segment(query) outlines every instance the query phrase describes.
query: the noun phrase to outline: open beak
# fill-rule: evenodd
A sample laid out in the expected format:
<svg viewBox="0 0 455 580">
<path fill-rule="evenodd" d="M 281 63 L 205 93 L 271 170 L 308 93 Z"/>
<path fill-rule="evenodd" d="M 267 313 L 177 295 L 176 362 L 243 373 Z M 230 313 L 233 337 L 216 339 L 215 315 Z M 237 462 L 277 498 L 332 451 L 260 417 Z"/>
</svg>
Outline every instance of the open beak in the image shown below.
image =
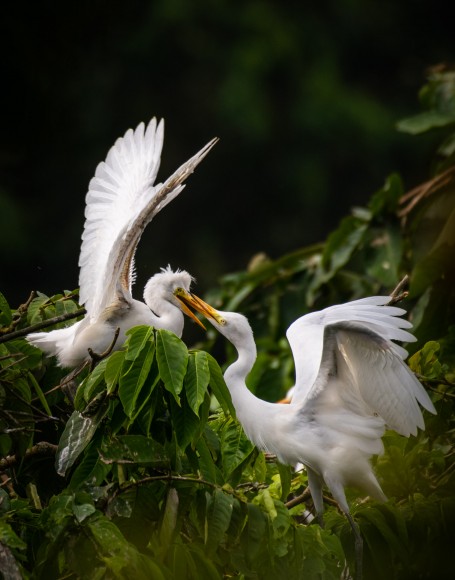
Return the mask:
<svg viewBox="0 0 455 580">
<path fill-rule="evenodd" d="M 174 294 L 181 304 L 183 312 L 187 314 L 201 326 L 205 329 L 204 325 L 202 323 L 189 308 L 192 308 L 208 319 L 216 322 L 221 325 L 225 325 L 225 321 L 221 316 L 218 311 L 202 300 L 202 299 L 195 295 L 187 292 L 183 288 L 179 288 L 174 291 Z"/>
<path fill-rule="evenodd" d="M 193 304 L 193 296 L 186 291 L 182 288 L 177 288 L 174 292 L 174 296 L 178 299 L 182 312 L 191 318 L 195 322 L 205 330 L 207 329 L 202 322 L 195 315 L 190 308 L 190 306 L 194 307 Z"/>
</svg>

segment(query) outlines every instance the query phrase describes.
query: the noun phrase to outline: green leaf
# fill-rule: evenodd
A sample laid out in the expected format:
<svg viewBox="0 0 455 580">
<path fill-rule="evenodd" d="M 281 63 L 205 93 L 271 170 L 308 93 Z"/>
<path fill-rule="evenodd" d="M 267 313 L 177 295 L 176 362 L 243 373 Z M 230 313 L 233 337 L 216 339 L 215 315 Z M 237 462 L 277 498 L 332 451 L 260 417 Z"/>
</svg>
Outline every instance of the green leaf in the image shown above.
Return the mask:
<svg viewBox="0 0 455 580">
<path fill-rule="evenodd" d="M 122 370 L 122 366 L 124 362 L 125 358 L 125 351 L 116 351 L 108 357 L 105 369 L 104 378 L 106 385 L 108 394 L 113 392 L 119 380 Z"/>
<path fill-rule="evenodd" d="M 207 358 L 210 374 L 210 386 L 218 402 L 221 406 L 224 412 L 235 417 L 235 409 L 233 405 L 231 396 L 218 363 L 211 355 L 207 353 Z"/>
<path fill-rule="evenodd" d="M 179 404 L 179 396 L 183 387 L 183 382 L 187 368 L 188 360 L 188 350 L 185 344 L 172 332 L 165 330 L 156 330 L 156 352 L 159 371 L 165 387 L 174 397 Z"/>
<path fill-rule="evenodd" d="M 4 295 L 0 292 L 0 323 L 5 326 L 8 326 L 12 321 L 12 313 L 8 303 Z"/>
<path fill-rule="evenodd" d="M 234 497 L 216 488 L 214 492 L 210 497 L 208 504 L 207 511 L 205 531 L 205 542 L 208 554 L 213 554 L 217 548 L 219 544 L 223 541 L 224 535 L 228 529 L 231 520 L 234 501 Z"/>
<path fill-rule="evenodd" d="M 81 486 L 86 486 L 88 483 L 91 486 L 100 486 L 113 467 L 101 461 L 99 454 L 99 441 L 96 437 L 87 448 L 81 461 L 72 474 L 70 483 L 68 488 L 74 490 Z"/>
<path fill-rule="evenodd" d="M 86 518 L 93 514 L 96 510 L 96 508 L 91 504 L 84 504 L 80 505 L 74 504 L 73 507 L 73 512 L 76 518 L 79 523 L 83 522 Z"/>
<path fill-rule="evenodd" d="M 284 465 L 278 462 L 277 466 L 280 477 L 281 487 L 281 500 L 286 501 L 290 491 L 292 477 L 291 474 L 291 469 L 288 465 Z M 259 454 L 262 455 L 264 454 Z"/>
<path fill-rule="evenodd" d="M 215 483 L 225 483 L 219 480 L 222 480 L 219 470 L 216 466 L 213 457 L 205 440 L 202 436 L 198 441 L 196 445 L 196 449 L 199 455 L 199 467 L 202 477 L 206 480 Z"/>
<path fill-rule="evenodd" d="M 367 274 L 376 279 L 385 287 L 393 287 L 399 279 L 399 271 L 402 257 L 403 247 L 402 236 L 397 227 L 389 227 L 376 232 L 370 243 L 369 255 L 371 254 L 367 268 Z"/>
<path fill-rule="evenodd" d="M 189 354 L 187 370 L 184 381 L 184 385 L 187 399 L 190 406 L 194 413 L 199 417 L 199 408 L 204 399 L 210 379 L 210 374 L 208 362 L 207 353 L 202 351 L 198 351 Z"/>
<path fill-rule="evenodd" d="M 327 239 L 322 258 L 322 263 L 325 269 L 333 273 L 346 264 L 350 257 L 361 241 L 368 227 L 368 220 L 359 218 L 355 216 L 348 216 L 341 221 L 340 225 Z"/>
<path fill-rule="evenodd" d="M 18 536 L 10 525 L 4 520 L 0 518 L 0 543 L 5 545 L 11 548 L 23 550 L 27 549 L 27 544 Z"/>
<path fill-rule="evenodd" d="M 95 368 L 84 380 L 79 387 L 76 394 L 75 403 L 79 403 L 81 396 L 87 403 L 97 394 L 102 390 L 104 390 L 104 373 L 109 359 L 103 359 Z"/>
<path fill-rule="evenodd" d="M 148 377 L 155 355 L 155 344 L 149 340 L 128 367 L 123 366 L 119 382 L 119 397 L 122 403 L 126 415 L 130 418 L 134 415 L 138 399 L 142 389 Z"/>
<path fill-rule="evenodd" d="M 254 447 L 250 440 L 247 438 L 243 430 L 238 423 L 231 420 L 227 422 L 227 423 L 222 432 L 221 442 L 222 460 L 223 470 L 227 479 L 237 467 L 238 467 L 250 456 L 254 449 Z"/>
<path fill-rule="evenodd" d="M 400 198 L 403 194 L 403 186 L 401 178 L 398 174 L 392 174 L 387 178 L 383 187 L 373 195 L 369 202 L 368 206 L 374 216 L 378 216 L 386 211 L 392 214 L 396 212 L 398 208 Z"/>
<path fill-rule="evenodd" d="M 183 392 L 179 406 L 174 399 L 170 399 L 171 411 L 171 419 L 178 443 L 182 450 L 191 442 L 198 431 L 200 426 L 200 421 L 197 415 L 193 412 L 188 403 L 186 398 L 186 394 Z"/>
<path fill-rule="evenodd" d="M 108 407 L 107 401 L 105 401 L 94 416 L 90 417 L 85 417 L 78 411 L 73 412 L 67 423 L 60 439 L 57 451 L 55 465 L 58 474 L 64 476 L 87 446 L 93 437 L 99 424 L 106 414 Z"/>
<path fill-rule="evenodd" d="M 247 507 L 248 516 L 247 523 L 241 537 L 241 545 L 248 562 L 254 562 L 255 559 L 260 550 L 264 547 L 264 541 L 266 541 L 267 521 L 267 517 L 258 506 L 248 502 Z"/>
<path fill-rule="evenodd" d="M 455 114 L 451 113 L 445 113 L 435 110 L 431 110 L 399 121 L 397 124 L 397 128 L 399 131 L 413 135 L 417 135 L 436 128 L 444 127 L 451 124 L 455 124 Z"/>
<path fill-rule="evenodd" d="M 171 546 L 172 540 L 176 526 L 179 502 L 178 494 L 176 488 L 170 488 L 168 493 L 160 531 L 160 539 L 161 545 L 167 548 Z"/>
<path fill-rule="evenodd" d="M 141 325 L 142 326 L 137 326 L 130 329 L 125 333 L 128 338 L 125 345 L 127 349 L 125 355 L 125 359 L 132 361 L 138 356 L 142 349 L 146 346 L 147 342 L 151 339 L 153 340 L 153 328 L 149 326 Z"/>
<path fill-rule="evenodd" d="M 28 375 L 29 382 L 31 383 L 44 409 L 49 416 L 52 416 L 52 413 L 48 403 L 44 394 L 41 388 L 36 380 L 34 376 L 30 371 Z"/>
</svg>

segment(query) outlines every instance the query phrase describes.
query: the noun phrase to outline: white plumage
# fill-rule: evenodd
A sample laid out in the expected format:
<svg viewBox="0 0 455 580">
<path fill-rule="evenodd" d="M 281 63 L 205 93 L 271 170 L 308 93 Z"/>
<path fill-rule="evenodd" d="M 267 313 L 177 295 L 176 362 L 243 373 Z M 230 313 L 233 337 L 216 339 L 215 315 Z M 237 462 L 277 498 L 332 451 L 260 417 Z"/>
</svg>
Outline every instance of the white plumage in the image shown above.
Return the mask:
<svg viewBox="0 0 455 580">
<path fill-rule="evenodd" d="M 135 130 L 129 129 L 111 148 L 105 160 L 98 165 L 86 196 L 85 222 L 79 261 L 80 303 L 85 305 L 87 313 L 83 320 L 67 328 L 30 334 L 26 339 L 50 356 L 57 356 L 60 366 L 74 367 L 89 358 L 88 348 L 101 353 L 112 343 L 116 327 L 121 329 L 116 348 L 123 344 L 126 330 L 137 324 L 146 324 L 171 330 L 181 337 L 184 323 L 181 301 L 174 296 L 174 290 L 180 287 L 189 292 L 192 277 L 185 271 L 174 272 L 168 267 L 150 279 L 145 288 L 143 302 L 133 299 L 131 293 L 134 276 L 134 254 L 142 233 L 152 218 L 184 189 L 184 182 L 218 140 L 214 139 L 180 167 L 163 183 L 155 184 L 160 163 L 164 132 L 164 123 L 153 118 L 146 128 L 142 122 Z"/>
<path fill-rule="evenodd" d="M 310 489 L 317 512 L 321 516 L 323 509 L 322 488 L 325 483 L 355 529 L 346 499 L 344 488 L 351 485 L 379 500 L 386 499 L 370 464 L 370 457 L 383 451 L 382 437 L 387 427 L 405 436 L 415 435 L 418 428 L 425 429 L 419 404 L 431 413 L 436 411 L 426 391 L 404 362 L 408 352 L 393 341 L 411 342 L 416 339 L 407 331 L 412 325 L 402 318 L 405 310 L 387 304 L 391 297 L 378 296 L 354 301 L 309 314 L 298 319 L 288 328 L 287 335 L 295 361 L 296 381 L 290 405 L 265 402 L 258 398 L 246 388 L 245 380 L 256 359 L 256 348 L 251 327 L 244 316 L 236 313 L 217 311 L 193 294 L 187 303 L 204 315 L 236 348 L 239 358 L 227 368 L 224 376 L 232 397 L 238 418 L 249 438 L 260 448 L 276 455 L 281 462 L 293 465 L 303 463 L 307 469 Z"/>
</svg>

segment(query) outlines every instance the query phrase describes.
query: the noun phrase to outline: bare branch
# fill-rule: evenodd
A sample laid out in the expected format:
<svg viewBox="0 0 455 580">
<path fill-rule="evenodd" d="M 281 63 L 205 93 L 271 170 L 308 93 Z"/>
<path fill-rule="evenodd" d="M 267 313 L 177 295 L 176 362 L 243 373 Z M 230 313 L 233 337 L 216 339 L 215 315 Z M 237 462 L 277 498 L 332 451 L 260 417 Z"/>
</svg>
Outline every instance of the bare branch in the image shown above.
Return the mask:
<svg viewBox="0 0 455 580">
<path fill-rule="evenodd" d="M 404 289 L 408 284 L 409 282 L 409 277 L 407 273 L 390 294 L 390 300 L 387 304 L 387 306 L 391 306 L 404 299 L 408 296 L 409 292 L 402 289 Z"/>
</svg>

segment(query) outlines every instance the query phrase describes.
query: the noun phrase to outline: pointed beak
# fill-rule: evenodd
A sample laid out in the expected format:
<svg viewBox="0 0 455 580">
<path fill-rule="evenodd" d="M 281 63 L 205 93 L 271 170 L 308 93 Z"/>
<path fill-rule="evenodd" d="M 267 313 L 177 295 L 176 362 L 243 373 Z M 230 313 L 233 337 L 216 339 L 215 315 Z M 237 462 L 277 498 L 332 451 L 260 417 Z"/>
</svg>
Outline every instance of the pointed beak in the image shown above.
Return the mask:
<svg viewBox="0 0 455 580">
<path fill-rule="evenodd" d="M 182 288 L 179 288 L 174 291 L 174 295 L 179 302 L 181 310 L 185 314 L 205 330 L 207 329 L 202 322 L 195 315 L 190 308 L 190 306 L 193 307 L 193 296 L 186 291 Z"/>
<path fill-rule="evenodd" d="M 191 317 L 194 319 L 204 328 L 203 324 L 194 315 L 190 308 L 192 308 L 201 314 L 209 320 L 214 321 L 220 325 L 224 325 L 225 321 L 222 317 L 219 312 L 196 295 L 188 293 L 183 288 L 179 288 L 174 291 L 174 296 L 182 303 L 182 310 L 186 313 L 190 312 Z"/>
</svg>

